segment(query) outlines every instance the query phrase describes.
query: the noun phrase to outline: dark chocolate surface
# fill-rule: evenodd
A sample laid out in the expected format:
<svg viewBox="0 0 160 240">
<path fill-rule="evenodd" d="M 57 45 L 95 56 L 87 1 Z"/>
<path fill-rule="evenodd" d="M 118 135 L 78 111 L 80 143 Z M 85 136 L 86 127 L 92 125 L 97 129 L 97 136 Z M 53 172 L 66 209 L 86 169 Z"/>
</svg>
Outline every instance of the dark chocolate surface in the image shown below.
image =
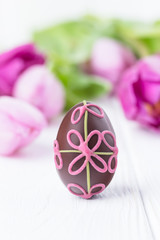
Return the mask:
<svg viewBox="0 0 160 240">
<path fill-rule="evenodd" d="M 80 132 L 84 140 L 84 114 L 80 121 L 76 124 L 71 124 L 71 116 L 75 108 L 83 105 L 83 102 L 74 106 L 65 116 L 60 126 L 58 131 L 57 138 L 59 145 L 59 150 L 74 150 L 69 144 L 67 140 L 67 134 L 69 130 L 74 129 Z M 63 161 L 63 168 L 58 171 L 60 177 L 63 182 L 66 186 L 70 183 L 74 183 L 82 186 L 87 193 L 87 184 L 86 167 L 79 175 L 70 175 L 68 171 L 68 167 L 71 162 L 74 158 L 81 153 L 61 153 Z M 89 112 L 88 113 L 88 134 L 93 130 L 98 130 L 101 132 L 105 130 L 109 130 L 111 132 L 115 135 L 113 128 L 110 121 L 108 117 L 104 111 L 104 118 L 99 118 Z M 109 172 L 101 173 L 95 170 L 89 162 L 90 168 L 90 177 L 91 187 L 95 184 L 102 183 L 106 186 L 109 184 L 114 174 Z M 102 142 L 100 146 L 97 150 L 97 152 L 107 152 L 111 150 Z M 91 148 L 95 145 L 97 136 L 93 136 L 89 142 L 87 147 Z M 107 135 L 106 139 L 109 144 L 113 146 L 113 140 L 111 136 Z M 74 134 L 71 141 L 78 145 L 79 141 L 78 138 Z M 103 155 L 102 158 L 108 163 L 109 156 Z M 77 163 L 75 167 L 77 168 L 81 166 L 83 162 L 83 160 Z M 79 189 L 71 189 L 77 193 L 79 193 Z M 93 111 L 98 111 L 94 106 L 89 108 L 95 110 Z M 101 163 L 100 163 L 94 159 L 97 165 L 101 166 Z M 112 164 L 112 168 L 114 168 L 115 161 L 113 159 Z M 93 190 L 96 191 L 97 189 Z M 89 103 L 91 102 L 86 102 Z"/>
</svg>

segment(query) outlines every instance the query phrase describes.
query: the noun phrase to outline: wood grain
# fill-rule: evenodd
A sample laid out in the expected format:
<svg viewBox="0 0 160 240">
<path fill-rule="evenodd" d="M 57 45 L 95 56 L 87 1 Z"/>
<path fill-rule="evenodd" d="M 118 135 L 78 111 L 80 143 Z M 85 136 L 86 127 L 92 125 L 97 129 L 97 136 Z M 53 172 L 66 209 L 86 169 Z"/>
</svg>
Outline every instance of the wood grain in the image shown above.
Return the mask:
<svg viewBox="0 0 160 240">
<path fill-rule="evenodd" d="M 110 185 L 103 193 L 91 200 L 85 200 L 70 194 L 60 181 L 54 165 L 52 145 L 62 116 L 50 125 L 33 144 L 10 158 L 0 157 L 0 239 L 5 240 L 54 240 L 65 239 L 69 240 L 92 239 L 110 240 L 129 239 L 146 239 L 144 240 L 160 239 L 160 176 L 159 172 L 160 166 L 160 138 L 158 134 L 149 131 L 141 128 L 135 123 L 129 122 L 124 116 L 120 106 L 117 100 L 106 98 L 95 102 L 103 107 L 109 116 L 115 129 L 119 151 L 118 166 L 117 171 Z"/>
</svg>

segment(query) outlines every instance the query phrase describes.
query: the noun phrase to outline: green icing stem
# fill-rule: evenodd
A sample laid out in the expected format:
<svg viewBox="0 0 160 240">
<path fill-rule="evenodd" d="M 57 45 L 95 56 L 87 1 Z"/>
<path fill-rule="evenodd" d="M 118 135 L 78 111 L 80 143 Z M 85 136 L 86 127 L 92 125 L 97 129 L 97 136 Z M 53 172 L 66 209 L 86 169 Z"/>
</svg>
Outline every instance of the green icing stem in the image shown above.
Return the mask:
<svg viewBox="0 0 160 240">
<path fill-rule="evenodd" d="M 81 151 L 77 150 L 61 150 L 58 152 L 63 153 L 83 153 Z M 99 155 L 111 155 L 114 153 L 112 152 L 93 152 L 94 154 Z"/>
<path fill-rule="evenodd" d="M 112 155 L 114 153 L 112 152 L 94 152 L 94 154 L 101 155 Z"/>
<path fill-rule="evenodd" d="M 87 124 L 88 122 L 88 111 L 85 111 L 84 122 L 84 135 L 85 141 L 86 141 L 88 134 Z M 86 167 L 87 181 L 87 186 L 88 194 L 91 186 L 90 181 L 90 169 L 89 162 L 88 160 Z M 87 104 L 85 100 L 84 99 L 83 103 L 85 106 Z"/>
<path fill-rule="evenodd" d="M 81 153 L 81 151 L 77 150 L 61 150 L 58 152 L 63 153 Z"/>
</svg>

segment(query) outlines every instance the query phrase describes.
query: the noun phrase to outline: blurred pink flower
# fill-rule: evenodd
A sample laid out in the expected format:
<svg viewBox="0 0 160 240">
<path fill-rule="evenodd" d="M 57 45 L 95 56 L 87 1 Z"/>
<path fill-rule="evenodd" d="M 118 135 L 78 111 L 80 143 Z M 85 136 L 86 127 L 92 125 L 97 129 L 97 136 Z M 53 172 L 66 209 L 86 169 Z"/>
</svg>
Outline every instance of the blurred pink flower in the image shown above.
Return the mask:
<svg viewBox="0 0 160 240">
<path fill-rule="evenodd" d="M 5 97 L 0 97 L 0 155 L 9 155 L 13 153 L 17 150 L 33 141 L 39 134 L 41 131 L 46 125 L 46 121 L 44 117 L 40 111 L 34 107 L 27 103 L 21 100 L 16 99 L 12 97 L 3 96 Z"/>
<path fill-rule="evenodd" d="M 0 54 L 0 95 L 12 95 L 12 89 L 19 75 L 25 70 L 29 67 L 35 64 L 43 64 L 45 60 L 44 61 L 44 57 L 42 54 L 38 53 L 34 45 L 32 44 L 25 44 L 27 45 L 20 46 L 4 53 Z"/>
<path fill-rule="evenodd" d="M 41 66 L 36 65 L 38 66 L 32 66 L 21 75 L 16 83 L 13 91 L 13 95 L 18 98 L 22 99 L 32 104 L 38 108 L 45 116 L 48 120 L 60 113 L 63 110 L 65 102 L 65 97 L 64 90 L 62 85 L 45 66 Z"/>
<path fill-rule="evenodd" d="M 92 74 L 95 74 L 102 77 L 107 79 L 108 80 L 114 85 L 119 81 L 122 74 L 125 69 L 129 67 L 135 63 L 135 57 L 131 51 L 126 47 L 119 42 L 113 39 L 107 38 L 103 38 L 98 40 L 97 41 L 93 47 L 90 66 L 91 68 L 90 70 Z"/>
<path fill-rule="evenodd" d="M 127 70 L 122 78 L 121 85 L 119 91 L 119 95 L 126 117 L 130 119 L 136 120 L 143 124 L 147 125 L 155 129 L 160 129 L 160 55 L 153 55 L 155 56 L 150 56 L 141 60 L 133 67 Z"/>
</svg>

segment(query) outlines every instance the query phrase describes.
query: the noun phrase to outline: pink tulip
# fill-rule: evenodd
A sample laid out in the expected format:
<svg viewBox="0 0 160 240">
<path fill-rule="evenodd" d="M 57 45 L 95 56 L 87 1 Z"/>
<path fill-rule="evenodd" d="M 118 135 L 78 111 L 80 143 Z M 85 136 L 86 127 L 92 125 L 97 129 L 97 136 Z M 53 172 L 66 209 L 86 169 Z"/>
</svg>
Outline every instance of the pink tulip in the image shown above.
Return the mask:
<svg viewBox="0 0 160 240">
<path fill-rule="evenodd" d="M 155 55 L 143 59 L 138 62 L 134 67 L 132 67 L 126 71 L 122 79 L 121 86 L 119 90 L 119 95 L 126 117 L 130 119 L 139 121 L 141 123 L 151 127 L 157 130 L 160 130 L 160 55 Z"/>
<path fill-rule="evenodd" d="M 62 85 L 45 66 L 38 66 L 38 65 L 30 68 L 23 73 L 19 78 L 14 88 L 13 95 L 18 98 L 22 99 L 30 103 L 38 108 L 44 115 L 48 120 L 60 113 L 63 110 L 65 101 L 64 92 Z"/>
<path fill-rule="evenodd" d="M 29 104 L 23 101 L 10 97 L 4 96 L 6 97 L 0 97 L 0 155 L 10 155 L 20 148 L 25 146 L 32 142 L 40 133 L 42 129 L 46 126 L 46 121 L 41 112 Z"/>
<path fill-rule="evenodd" d="M 45 59 L 43 55 L 38 52 L 33 44 L 25 44 L 27 45 L 20 46 L 4 53 L 0 54 L 0 95 L 12 95 L 12 90 L 15 83 L 20 74 L 25 70 L 31 66 L 37 64 L 44 64 Z"/>
<path fill-rule="evenodd" d="M 97 41 L 93 47 L 90 66 L 91 68 L 90 70 L 92 74 L 95 74 L 102 77 L 107 79 L 108 80 L 114 85 L 119 81 L 121 76 L 125 69 L 126 69 L 135 63 L 135 58 L 132 52 L 126 47 L 119 42 L 115 40 L 108 38 L 104 38 L 97 40 Z"/>
</svg>

